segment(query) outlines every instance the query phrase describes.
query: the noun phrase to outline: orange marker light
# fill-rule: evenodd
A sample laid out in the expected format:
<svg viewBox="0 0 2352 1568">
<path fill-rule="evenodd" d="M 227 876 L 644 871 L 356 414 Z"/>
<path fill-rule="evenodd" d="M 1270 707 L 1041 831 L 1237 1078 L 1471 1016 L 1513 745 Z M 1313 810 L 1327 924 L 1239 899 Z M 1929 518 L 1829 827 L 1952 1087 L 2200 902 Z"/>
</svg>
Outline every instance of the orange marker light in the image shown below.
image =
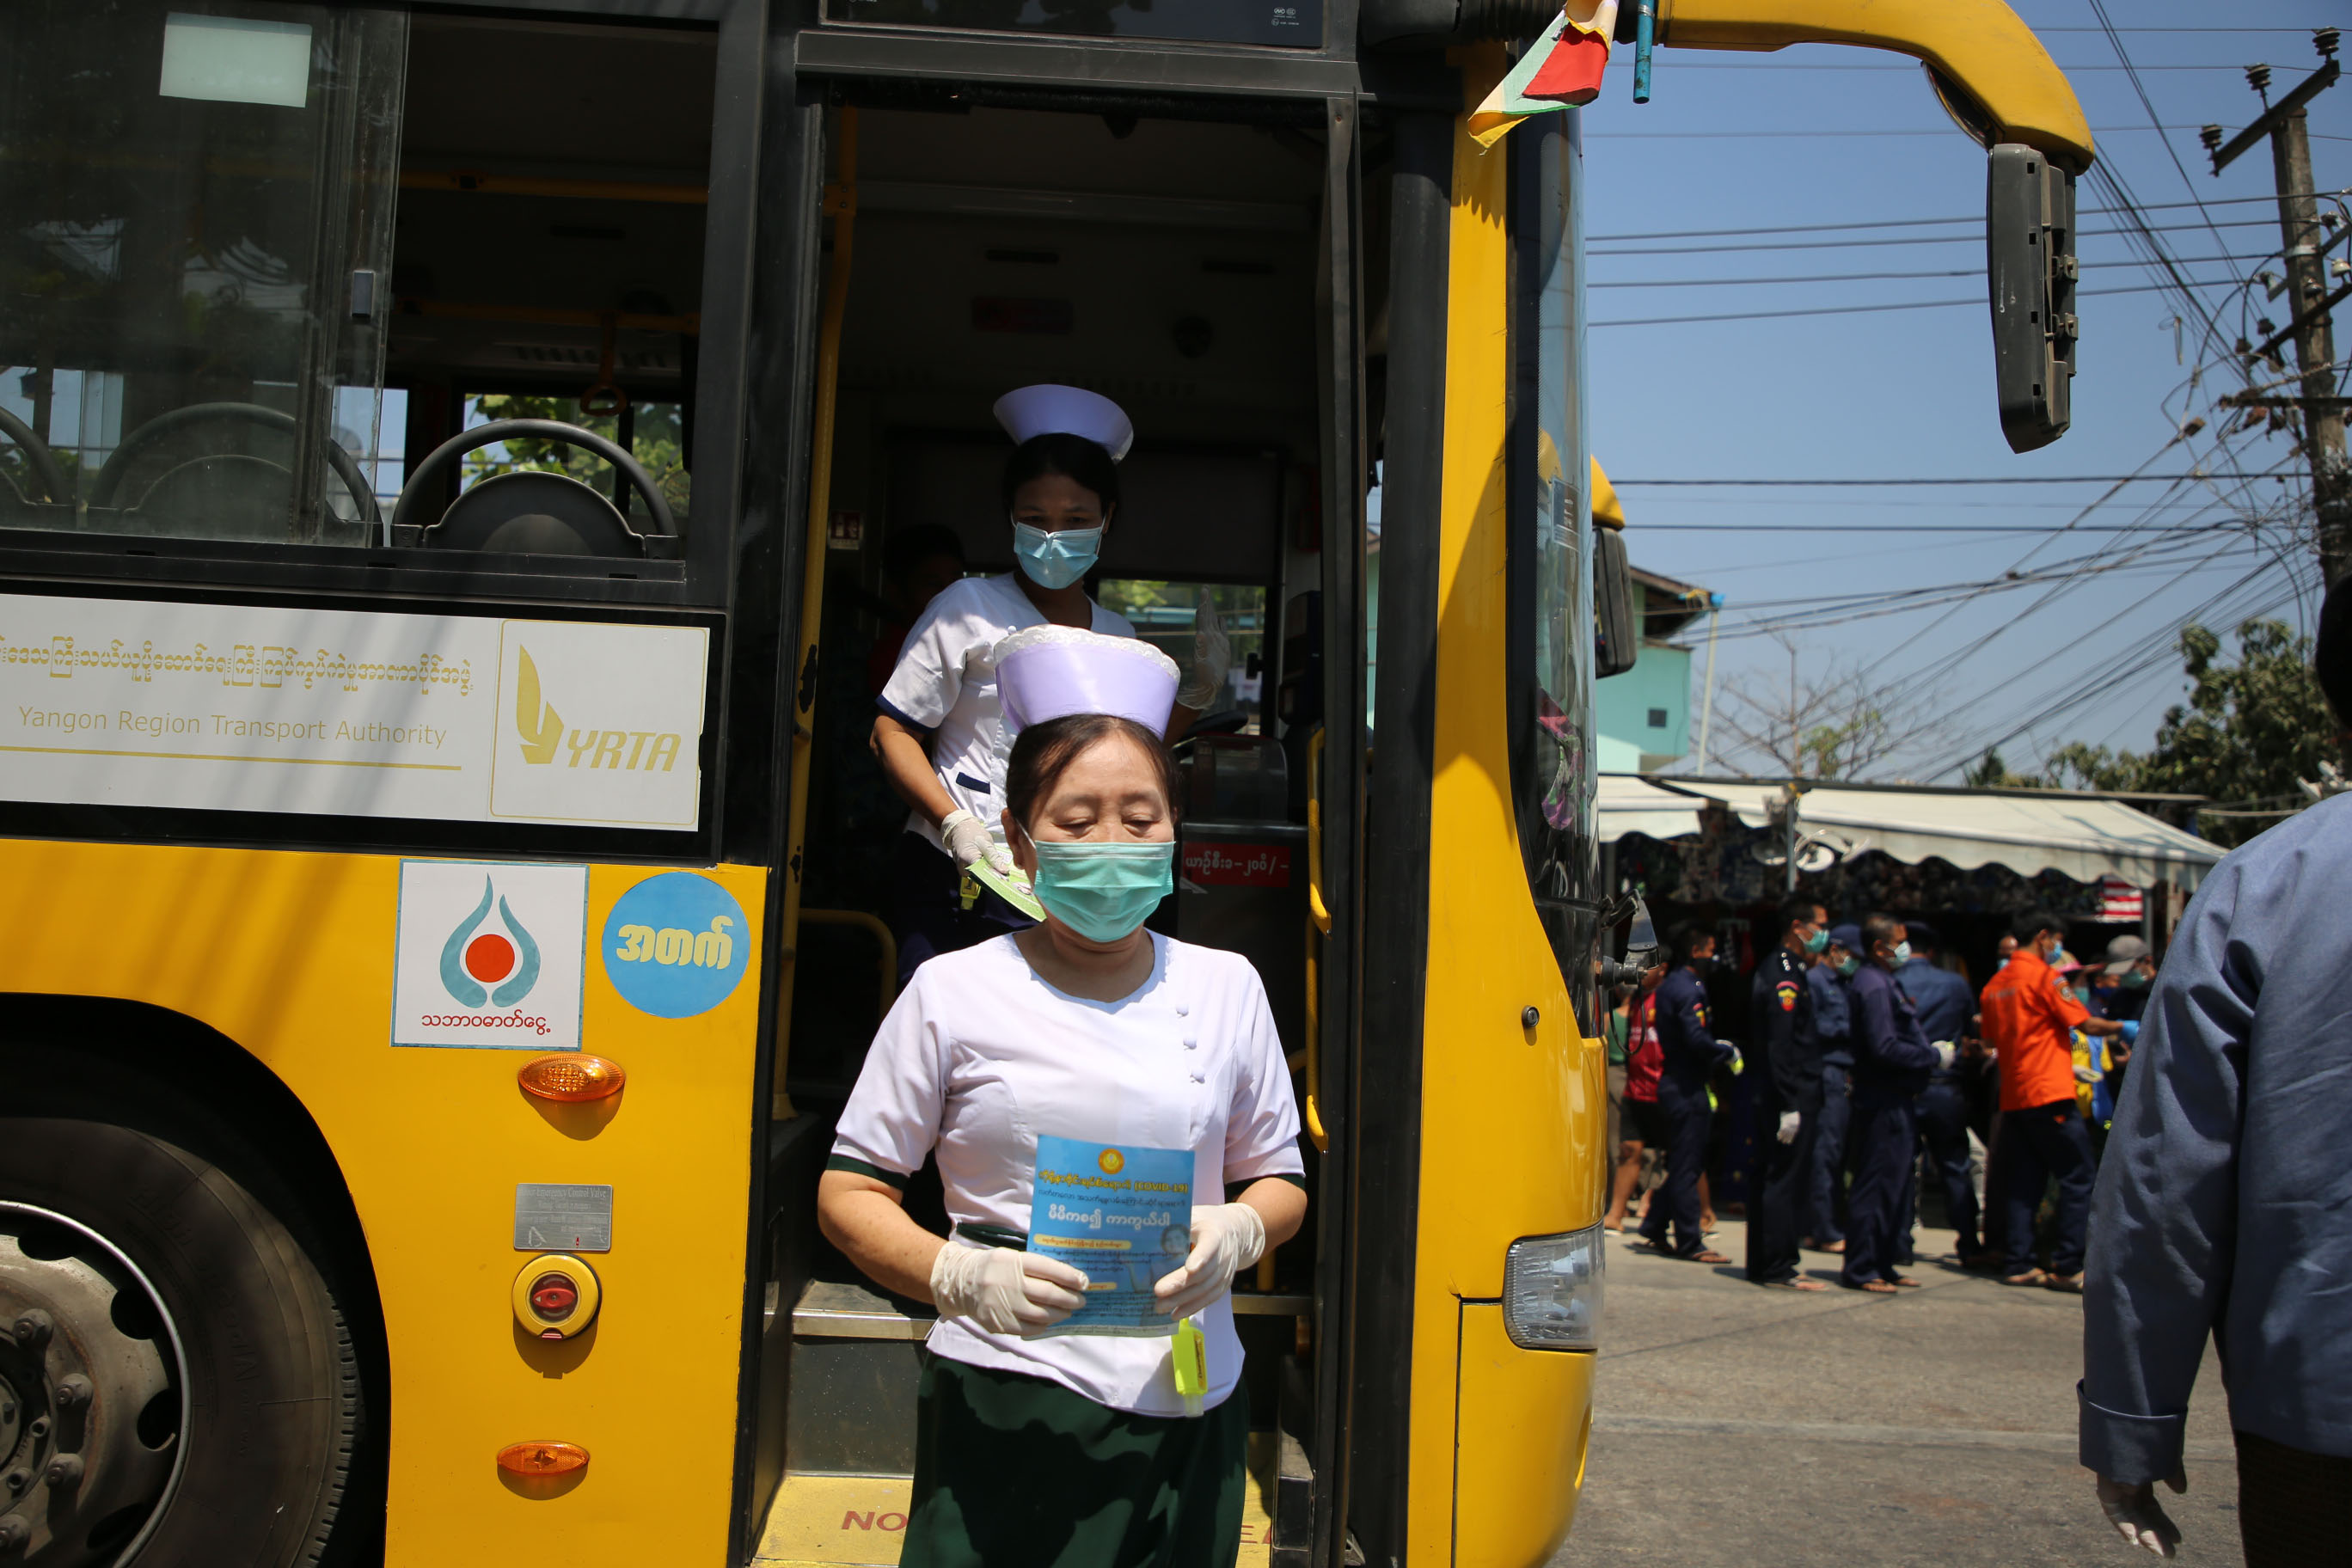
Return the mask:
<svg viewBox="0 0 2352 1568">
<path fill-rule="evenodd" d="M 571 1102 L 602 1100 L 620 1093 L 627 1077 L 619 1064 L 593 1055 L 565 1053 L 539 1057 L 525 1064 L 518 1072 L 519 1084 L 525 1092 L 543 1100 Z"/>
<path fill-rule="evenodd" d="M 589 1461 L 589 1454 L 583 1447 L 571 1443 L 551 1441 L 535 1441 L 510 1445 L 498 1452 L 497 1462 L 501 1469 L 519 1476 L 530 1477 L 562 1475 L 584 1468 Z"/>
</svg>

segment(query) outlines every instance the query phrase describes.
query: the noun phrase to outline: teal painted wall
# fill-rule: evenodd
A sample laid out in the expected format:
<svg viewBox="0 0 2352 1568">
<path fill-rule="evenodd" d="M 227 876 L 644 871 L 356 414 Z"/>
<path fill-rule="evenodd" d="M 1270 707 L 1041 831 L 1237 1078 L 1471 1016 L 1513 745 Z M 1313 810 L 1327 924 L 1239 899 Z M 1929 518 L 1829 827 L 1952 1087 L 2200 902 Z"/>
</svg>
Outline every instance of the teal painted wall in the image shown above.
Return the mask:
<svg viewBox="0 0 2352 1568">
<path fill-rule="evenodd" d="M 1691 748 L 1691 655 L 1688 649 L 1647 640 L 1640 647 L 1633 669 L 1597 682 L 1597 763 L 1601 772 L 1632 772 L 1662 769 L 1688 757 Z M 1646 610 L 1646 587 L 1634 584 L 1637 620 Z M 1666 722 L 1655 727 L 1649 722 L 1653 710 L 1664 710 Z"/>
</svg>

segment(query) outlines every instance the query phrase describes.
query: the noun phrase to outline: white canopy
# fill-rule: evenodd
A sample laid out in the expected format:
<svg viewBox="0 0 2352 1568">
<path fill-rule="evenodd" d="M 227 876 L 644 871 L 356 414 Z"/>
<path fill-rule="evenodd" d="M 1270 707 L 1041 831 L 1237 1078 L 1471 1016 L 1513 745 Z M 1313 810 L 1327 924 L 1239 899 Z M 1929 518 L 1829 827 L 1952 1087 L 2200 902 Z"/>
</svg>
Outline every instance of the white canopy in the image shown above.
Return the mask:
<svg viewBox="0 0 2352 1568">
<path fill-rule="evenodd" d="M 1874 848 L 1907 864 L 1936 857 L 1965 869 L 1998 863 L 2027 877 L 2051 869 L 2077 881 L 2089 882 L 2111 874 L 2143 888 L 2160 879 L 2192 889 L 2226 851 L 2117 800 L 2058 792 L 2003 793 L 1915 787 L 1867 788 L 1822 785 L 1807 788 L 1799 807 L 1800 823 L 1847 840 L 1854 853 Z M 1721 801 L 1748 827 L 1768 826 L 1767 803 L 1780 794 L 1779 784 L 1676 779 L 1651 788 Z M 1612 780 L 1604 774 L 1601 795 L 1605 807 Z M 1630 822 L 1624 829 L 1661 837 L 1652 829 Z"/>
<path fill-rule="evenodd" d="M 1630 832 L 1664 840 L 1699 832 L 1700 802 L 1689 795 L 1656 786 L 1634 774 L 1601 773 L 1596 799 L 1596 826 L 1598 841 L 1611 844 Z"/>
</svg>

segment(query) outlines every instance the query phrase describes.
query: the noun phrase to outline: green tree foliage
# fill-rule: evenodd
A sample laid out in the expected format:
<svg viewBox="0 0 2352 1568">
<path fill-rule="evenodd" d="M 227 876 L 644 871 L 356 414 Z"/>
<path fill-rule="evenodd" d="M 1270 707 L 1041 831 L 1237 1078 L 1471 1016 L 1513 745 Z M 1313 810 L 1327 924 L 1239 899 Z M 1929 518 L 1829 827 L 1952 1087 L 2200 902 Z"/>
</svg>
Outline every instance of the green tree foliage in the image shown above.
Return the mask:
<svg viewBox="0 0 2352 1568">
<path fill-rule="evenodd" d="M 614 492 L 613 466 L 585 448 L 540 438 L 518 438 L 468 453 L 463 460 L 463 484 L 467 487 L 495 475 L 520 469 L 566 474 L 610 498 Z M 671 403 L 636 403 L 630 451 L 646 469 L 675 512 L 682 517 L 688 510 L 691 486 L 686 467 L 680 407 Z M 550 419 L 574 425 L 617 442 L 620 424 L 618 415 L 583 415 L 574 398 L 523 395 L 487 395 L 467 399 L 469 421 L 524 418 Z M 632 489 L 632 511 L 642 519 L 646 508 Z"/>
<path fill-rule="evenodd" d="M 2335 760 L 2335 725 L 2311 668 L 2311 643 L 2278 620 L 2250 620 L 2237 628 L 2237 661 L 2225 662 L 2221 637 L 2193 623 L 2182 629 L 2178 642 L 2189 688 L 2187 701 L 2168 709 L 2150 751 L 2143 753 L 2074 742 L 2048 752 L 2038 773 L 2011 773 L 1995 750 L 1963 774 L 1973 787 L 2002 785 L 2200 795 L 2228 809 L 2289 808 L 2303 802 L 2299 781 L 2318 778 L 2320 763 Z M 2227 817 L 2207 815 L 2200 818 L 2200 832 L 2219 843 L 2233 847 L 2277 819 L 2263 816 Z"/>
</svg>

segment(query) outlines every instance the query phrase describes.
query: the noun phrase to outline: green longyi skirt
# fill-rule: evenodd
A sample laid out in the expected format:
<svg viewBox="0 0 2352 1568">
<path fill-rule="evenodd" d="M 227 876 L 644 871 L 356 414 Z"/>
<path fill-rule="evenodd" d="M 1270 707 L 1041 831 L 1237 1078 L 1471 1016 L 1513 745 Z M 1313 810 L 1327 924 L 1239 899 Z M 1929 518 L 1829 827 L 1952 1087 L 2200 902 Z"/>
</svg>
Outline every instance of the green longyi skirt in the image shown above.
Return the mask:
<svg viewBox="0 0 2352 1568">
<path fill-rule="evenodd" d="M 912 1498 L 900 1568 L 1232 1568 L 1237 1558 L 1246 1488 L 1247 1398 L 1241 1389 L 1199 1418 L 1148 1416 L 1111 1408 L 1042 1378 L 967 1364 L 927 1352 L 920 1379 Z"/>
</svg>

